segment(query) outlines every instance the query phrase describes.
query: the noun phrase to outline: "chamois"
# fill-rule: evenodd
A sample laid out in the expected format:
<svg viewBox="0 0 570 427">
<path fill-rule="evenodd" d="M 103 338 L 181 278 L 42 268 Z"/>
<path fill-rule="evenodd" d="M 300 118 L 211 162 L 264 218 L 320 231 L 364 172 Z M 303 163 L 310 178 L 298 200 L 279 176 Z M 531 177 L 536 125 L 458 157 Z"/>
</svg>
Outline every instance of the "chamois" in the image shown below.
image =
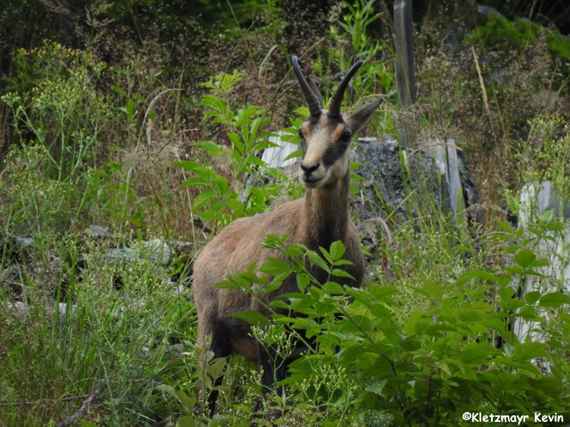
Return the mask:
<svg viewBox="0 0 570 427">
<path fill-rule="evenodd" d="M 346 258 L 352 262 L 348 270 L 355 280 L 348 284 L 357 286 L 361 283 L 364 272 L 364 261 L 360 250 L 357 232 L 349 216 L 348 201 L 350 172 L 348 149 L 353 135 L 363 126 L 380 103 L 381 99 L 377 98 L 351 115 L 341 114 L 341 103 L 349 82 L 363 62 L 357 61 L 346 73 L 330 103 L 329 110 L 323 110 L 320 95 L 314 86 L 310 86 L 304 75 L 297 57 L 292 55 L 293 68 L 310 111 L 310 118 L 302 124 L 299 133 L 302 139 L 301 146 L 304 154 L 300 174 L 306 188 L 305 197 L 276 206 L 272 211 L 250 217 L 238 219 L 226 227 L 204 247 L 194 264 L 193 285 L 193 294 L 198 316 L 198 344 L 203 352 L 212 351 L 214 357 L 224 357 L 236 352 L 261 365 L 264 371 L 262 380 L 264 386 L 270 386 L 274 381 L 274 374 L 282 378 L 286 372 L 274 373 L 271 355 L 251 336 L 248 324 L 233 317 L 232 313 L 254 310 L 263 311 L 258 301 L 254 301 L 250 295 L 234 289 L 222 289 L 215 286 L 231 275 L 243 271 L 252 264 L 259 266 L 269 257 L 277 255 L 275 251 L 265 248 L 262 243 L 268 234 L 289 236 L 289 243 L 300 243 L 313 250 L 323 247 L 328 248 L 333 241 L 341 240 L 346 248 Z M 269 298 L 297 290 L 295 277 L 288 277 L 277 292 L 272 293 Z M 215 397 L 210 396 L 211 411 L 215 403 Z M 318 277 L 322 277 L 321 270 L 313 272 Z"/>
</svg>

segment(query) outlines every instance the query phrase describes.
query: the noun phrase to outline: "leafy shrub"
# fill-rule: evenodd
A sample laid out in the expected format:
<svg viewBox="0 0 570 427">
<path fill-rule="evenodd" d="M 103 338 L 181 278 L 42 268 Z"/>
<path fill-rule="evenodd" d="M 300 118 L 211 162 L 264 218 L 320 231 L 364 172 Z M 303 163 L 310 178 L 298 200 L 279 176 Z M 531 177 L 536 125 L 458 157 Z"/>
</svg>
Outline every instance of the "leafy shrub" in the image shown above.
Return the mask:
<svg viewBox="0 0 570 427">
<path fill-rule="evenodd" d="M 22 142 L 33 141 L 48 147 L 47 155 L 50 162 L 48 174 L 59 180 L 66 178 L 74 179 L 88 164 L 94 165 L 97 157 L 98 141 L 109 117 L 110 109 L 103 96 L 99 95 L 95 85 L 105 66 L 87 52 L 66 48 L 54 42 L 46 42 L 41 48 L 17 51 L 14 62 L 15 66 L 15 75 L 9 82 L 11 91 L 1 99 L 12 108 L 16 128 Z"/>
<path fill-rule="evenodd" d="M 227 160 L 228 169 L 224 175 L 213 167 L 204 165 L 196 161 L 182 161 L 178 164 L 193 175 L 186 182 L 187 186 L 201 190 L 192 202 L 196 214 L 216 228 L 226 224 L 239 217 L 251 215 L 265 211 L 270 203 L 280 194 L 286 180 L 284 175 L 279 171 L 266 165 L 260 157 L 264 149 L 274 146 L 269 140 L 269 120 L 262 108 L 252 105 L 247 105 L 236 110 L 230 104 L 227 95 L 240 78 L 239 74 L 228 75 L 224 73 L 206 85 L 214 93 L 202 96 L 202 104 L 206 117 L 214 125 L 220 127 L 223 135 L 228 142 L 227 148 L 212 141 L 201 141 L 196 146 L 205 152 L 209 157 Z M 247 185 L 247 181 L 254 177 L 266 175 L 275 181 L 256 185 Z"/>
<path fill-rule="evenodd" d="M 383 94 L 393 97 L 395 85 L 393 69 L 383 59 L 388 49 L 387 44 L 370 35 L 370 27 L 380 19 L 381 14 L 375 13 L 374 0 L 360 0 L 356 2 L 344 2 L 336 11 L 339 16 L 333 14 L 328 36 L 330 43 L 325 52 L 314 65 L 315 71 L 321 75 L 322 91 L 324 95 L 328 94 L 332 96 L 337 85 L 339 79 L 329 77 L 339 72 L 346 72 L 357 58 L 365 62 L 351 81 L 352 95 L 352 102 L 364 97 Z M 374 133 L 382 133 L 395 134 L 393 119 L 390 112 L 380 110 L 375 113 L 376 117 L 382 115 L 380 120 L 371 119 L 370 125 Z"/>
<path fill-rule="evenodd" d="M 526 414 L 535 412 L 567 413 L 568 408 L 570 366 L 564 345 L 559 347 L 562 331 L 570 327 L 566 309 L 570 303 L 570 297 L 558 291 L 536 291 L 517 299 L 513 286 L 530 277 L 540 276 L 547 260 L 538 258 L 531 249 L 531 241 L 522 238 L 521 234 L 504 228 L 503 233 L 493 238 L 506 262 L 503 266 L 490 268 L 474 262 L 471 268 L 458 266 L 456 271 L 448 271 L 439 279 L 429 280 L 430 271 L 420 270 L 426 279 L 411 286 L 404 274 L 391 281 L 382 278 L 361 289 L 342 286 L 337 282 L 346 276 L 343 244 L 335 242 L 329 250 L 311 251 L 298 245 L 286 246 L 286 237 L 269 237 L 264 244 L 280 252 L 280 259 L 270 259 L 259 268 L 260 274 L 250 271 L 232 277 L 222 283 L 221 287 L 239 288 L 262 301 L 290 275 L 296 276 L 299 291 L 270 302 L 271 320 L 255 312 L 241 312 L 238 317 L 255 325 L 256 336 L 267 346 L 278 350 L 277 364 L 291 356 L 290 336 L 308 343 L 308 352 L 290 365 L 290 376 L 282 383 L 288 387 L 289 403 L 294 402 L 296 409 L 286 410 L 285 417 L 291 417 L 303 407 L 310 413 L 319 407 L 319 425 L 340 418 L 358 425 L 425 425 L 457 425 L 464 411 Z M 520 341 L 508 325 L 516 318 L 537 321 L 548 331 L 544 342 Z M 308 266 L 318 267 L 328 272 L 327 282 L 319 283 L 311 275 Z M 455 261 L 461 256 L 462 248 L 455 246 Z M 551 315 L 548 321 L 538 315 L 545 310 Z M 556 229 L 555 224 L 545 223 L 551 229 Z M 448 259 L 441 264 L 451 265 Z"/>
<path fill-rule="evenodd" d="M 507 45 L 506 48 L 524 48 L 535 42 L 542 34 L 546 34 L 547 44 L 553 56 L 566 60 L 570 60 L 570 40 L 566 37 L 562 36 L 559 32 L 547 29 L 527 19 L 517 18 L 512 21 L 498 14 L 491 14 L 484 24 L 474 29 L 467 38 L 468 42 L 480 44 L 484 46 L 496 46 Z"/>
</svg>

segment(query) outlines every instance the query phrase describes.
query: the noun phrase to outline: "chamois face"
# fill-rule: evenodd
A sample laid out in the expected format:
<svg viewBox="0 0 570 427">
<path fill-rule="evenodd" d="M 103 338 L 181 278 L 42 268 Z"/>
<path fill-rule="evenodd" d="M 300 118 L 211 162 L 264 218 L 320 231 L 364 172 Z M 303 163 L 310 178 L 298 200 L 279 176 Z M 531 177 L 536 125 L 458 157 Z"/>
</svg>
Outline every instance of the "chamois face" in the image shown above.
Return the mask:
<svg viewBox="0 0 570 427">
<path fill-rule="evenodd" d="M 298 131 L 301 137 L 301 147 L 304 153 L 300 174 L 307 188 L 322 188 L 333 187 L 336 182 L 343 179 L 348 172 L 349 166 L 348 150 L 352 136 L 352 131 L 342 117 L 338 118 L 330 117 L 327 112 L 323 111 L 317 120 L 312 118 L 304 122 Z"/>
<path fill-rule="evenodd" d="M 364 125 L 381 102 L 380 96 L 347 117 L 341 113 L 342 99 L 351 79 L 363 63 L 359 60 L 348 70 L 331 100 L 328 111 L 323 110 L 321 97 L 317 89 L 306 80 L 297 57 L 292 55 L 293 68 L 310 111 L 310 118 L 303 123 L 299 131 L 302 140 L 301 145 L 304 154 L 301 166 L 301 176 L 307 188 L 335 188 L 334 184 L 348 175 L 349 163 L 347 152 L 353 133 L 355 133 Z"/>
</svg>

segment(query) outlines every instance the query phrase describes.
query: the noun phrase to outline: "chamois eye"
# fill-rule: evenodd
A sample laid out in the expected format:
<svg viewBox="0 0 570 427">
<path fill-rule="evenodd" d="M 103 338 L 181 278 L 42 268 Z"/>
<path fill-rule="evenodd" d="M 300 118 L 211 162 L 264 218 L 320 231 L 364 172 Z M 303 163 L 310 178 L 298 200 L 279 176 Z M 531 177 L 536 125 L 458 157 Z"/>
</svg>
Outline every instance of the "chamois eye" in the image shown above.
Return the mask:
<svg viewBox="0 0 570 427">
<path fill-rule="evenodd" d="M 299 146 L 301 150 L 305 151 L 306 149 L 306 142 L 305 137 L 301 129 L 300 128 L 298 134 L 299 132 L 300 139 Z"/>
</svg>

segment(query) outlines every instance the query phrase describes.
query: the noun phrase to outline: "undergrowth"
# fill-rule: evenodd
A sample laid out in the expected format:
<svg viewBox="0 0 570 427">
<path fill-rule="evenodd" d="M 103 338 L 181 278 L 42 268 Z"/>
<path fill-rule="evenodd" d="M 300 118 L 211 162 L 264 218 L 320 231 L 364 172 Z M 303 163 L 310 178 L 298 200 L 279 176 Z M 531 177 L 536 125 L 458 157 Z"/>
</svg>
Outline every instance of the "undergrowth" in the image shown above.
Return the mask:
<svg viewBox="0 0 570 427">
<path fill-rule="evenodd" d="M 53 426 L 75 413 L 92 397 L 77 425 L 243 426 L 255 418 L 258 425 L 322 426 L 459 425 L 463 411 L 530 415 L 534 410 L 570 415 L 568 294 L 563 291 L 559 269 L 568 267 L 567 251 L 545 260 L 545 242 L 560 242 L 568 231 L 555 209 L 516 227 L 499 219 L 522 214 L 521 190 L 548 180 L 562 197 L 569 196 L 570 140 L 568 136 L 566 87 L 561 79 L 568 41 L 531 23 L 493 18 L 473 32 L 456 56 L 436 49 L 420 51 L 418 125 L 420 132 L 442 138 L 456 135 L 477 175 L 488 223 L 453 222 L 426 192 L 406 186 L 405 219 L 388 218 L 391 236 L 382 228 L 376 228 L 378 246 L 364 249 L 369 259 L 367 283 L 359 290 L 336 283 L 346 275 L 342 244 L 312 252 L 273 235 L 265 243 L 283 255 L 261 267 L 265 276 L 250 272 L 225 283 L 261 298 L 289 274 L 298 277 L 299 292 L 271 304 L 272 318 L 242 312 L 260 342 L 278 352 L 277 364 L 289 356 L 297 340 L 309 338 L 308 352 L 292 364 L 283 394 L 268 392 L 257 415 L 253 409 L 262 389 L 260 372 L 238 356 L 211 362 L 206 374 L 197 372 L 195 308 L 191 300 L 191 261 L 198 250 L 225 225 L 238 218 L 266 211 L 281 199 L 302 196 L 300 183 L 261 161 L 262 152 L 278 138 L 296 145 L 298 126 L 307 112 L 295 95 L 286 100 L 266 97 L 266 93 L 286 94 L 289 82 L 283 67 L 286 48 L 279 43 L 259 55 L 264 44 L 224 62 L 213 65 L 222 72 L 184 88 L 188 78 L 174 59 L 185 56 L 183 47 L 165 52 L 144 34 L 159 26 L 163 35 L 188 25 L 174 19 L 175 2 L 166 4 L 169 18 L 146 28 L 136 21 L 138 7 L 159 13 L 161 2 L 129 2 L 119 5 L 102 2 L 99 9 L 86 9 L 93 25 L 101 25 L 101 38 L 81 50 L 52 41 L 13 53 L 11 74 L 2 82 L 2 98 L 13 141 L 0 167 L 0 426 Z M 386 95 L 386 107 L 369 123 L 370 135 L 396 134 L 394 112 L 396 108 L 390 41 L 374 39 L 370 31 L 380 18 L 372 1 L 363 0 L 332 10 L 341 23 L 330 28 L 324 49 L 306 52 L 326 99 L 330 96 L 339 76 L 357 58 L 367 61 L 352 86 L 348 102 L 374 94 Z M 266 24 L 250 38 L 247 30 L 261 2 L 223 10 L 223 23 L 234 22 L 219 43 L 273 43 L 284 34 L 278 4 L 270 1 L 262 17 Z M 154 237 L 191 247 L 187 253 L 177 253 L 167 266 L 150 259 L 120 255 Z M 119 22 L 132 21 L 138 42 L 113 41 L 108 12 Z M 540 331 L 540 339 L 520 339 L 512 328 L 524 321 Z M 220 393 L 217 415 L 209 417 L 204 397 L 217 386 Z M 316 282 L 307 268 L 313 264 L 329 273 L 326 283 Z M 91 236 L 87 231 L 94 225 L 108 229 L 107 237 Z M 288 101 L 296 113 L 278 115 Z M 210 4 L 204 14 L 218 13 Z"/>
</svg>

